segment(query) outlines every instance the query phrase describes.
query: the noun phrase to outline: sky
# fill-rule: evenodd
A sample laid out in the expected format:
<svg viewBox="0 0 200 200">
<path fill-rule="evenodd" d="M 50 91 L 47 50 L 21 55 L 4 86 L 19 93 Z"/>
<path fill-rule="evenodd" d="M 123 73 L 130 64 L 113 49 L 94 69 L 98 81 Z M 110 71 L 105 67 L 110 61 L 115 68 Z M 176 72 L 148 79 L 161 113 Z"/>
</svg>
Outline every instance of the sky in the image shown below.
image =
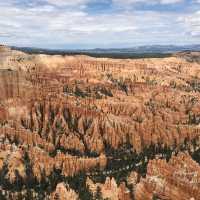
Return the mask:
<svg viewBox="0 0 200 200">
<path fill-rule="evenodd" d="M 0 0 L 0 43 L 3 44 L 16 46 L 45 48 L 58 49 L 78 49 L 101 48 L 119 48 L 132 47 L 146 45 L 177 45 L 200 44 L 200 0 L 5 0 Z"/>
</svg>

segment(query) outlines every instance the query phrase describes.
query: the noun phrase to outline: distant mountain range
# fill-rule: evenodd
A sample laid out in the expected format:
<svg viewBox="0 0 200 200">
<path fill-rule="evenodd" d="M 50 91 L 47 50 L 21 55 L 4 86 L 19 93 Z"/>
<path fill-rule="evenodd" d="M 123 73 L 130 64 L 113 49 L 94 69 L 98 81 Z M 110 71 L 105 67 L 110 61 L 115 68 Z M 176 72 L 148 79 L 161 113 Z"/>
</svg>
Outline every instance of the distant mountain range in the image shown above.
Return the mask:
<svg viewBox="0 0 200 200">
<path fill-rule="evenodd" d="M 99 48 L 90 50 L 82 50 L 84 53 L 84 51 L 88 52 L 103 53 L 107 52 L 110 53 L 146 53 L 174 53 L 182 51 L 200 51 L 200 45 L 191 45 L 183 46 L 165 45 L 152 45 L 150 46 L 142 46 L 130 48 L 122 48 L 116 49 L 112 48 L 108 49 L 103 49 Z"/>
<path fill-rule="evenodd" d="M 148 46 L 142 46 L 130 48 L 111 48 L 105 49 L 101 48 L 91 49 L 83 49 L 69 50 L 65 50 L 53 49 L 55 50 L 49 49 L 36 48 L 28 47 L 10 47 L 15 50 L 19 50 L 28 53 L 30 53 L 56 55 L 56 54 L 63 55 L 69 54 L 72 55 L 82 54 L 91 56 L 100 57 L 108 57 L 121 58 L 150 57 L 165 57 L 172 54 L 179 52 L 188 51 L 200 51 L 200 45 L 186 45 L 182 46 L 168 45 L 152 45 Z"/>
</svg>

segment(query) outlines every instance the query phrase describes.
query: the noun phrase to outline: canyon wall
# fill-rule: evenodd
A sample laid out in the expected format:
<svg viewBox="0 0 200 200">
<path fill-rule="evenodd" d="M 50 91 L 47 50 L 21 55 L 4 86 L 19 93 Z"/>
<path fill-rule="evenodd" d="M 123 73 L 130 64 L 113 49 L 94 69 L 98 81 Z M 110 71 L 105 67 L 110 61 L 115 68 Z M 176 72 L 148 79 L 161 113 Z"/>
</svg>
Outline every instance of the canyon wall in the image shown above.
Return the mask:
<svg viewBox="0 0 200 200">
<path fill-rule="evenodd" d="M 0 168 L 1 177 L 0 184 L 2 192 L 0 195 L 12 199 L 20 199 L 20 195 L 36 199 L 62 199 L 63 195 L 75 199 L 87 199 L 100 190 L 103 197 L 119 200 L 142 199 L 158 198 L 163 199 L 183 199 L 178 193 L 182 194 L 188 188 L 186 198 L 199 199 L 199 193 L 194 189 L 200 185 L 189 185 L 174 177 L 179 168 L 183 168 L 185 163 L 186 171 L 198 170 L 200 139 L 200 92 L 200 65 L 195 62 L 190 62 L 180 57 L 141 59 L 120 59 L 94 58 L 86 56 L 67 56 L 29 55 L 0 46 L 0 54 L 1 58 L 0 69 Z"/>
</svg>

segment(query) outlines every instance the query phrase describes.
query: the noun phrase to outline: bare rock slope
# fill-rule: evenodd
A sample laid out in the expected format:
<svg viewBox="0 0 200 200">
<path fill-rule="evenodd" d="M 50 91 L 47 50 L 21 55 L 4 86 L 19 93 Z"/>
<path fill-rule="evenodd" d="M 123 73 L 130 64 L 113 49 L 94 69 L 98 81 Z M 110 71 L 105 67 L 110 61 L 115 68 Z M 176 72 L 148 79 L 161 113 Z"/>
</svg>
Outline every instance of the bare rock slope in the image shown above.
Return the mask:
<svg viewBox="0 0 200 200">
<path fill-rule="evenodd" d="M 181 57 L 142 59 L 120 59 L 94 58 L 86 56 L 66 56 L 30 55 L 17 51 L 13 51 L 7 47 L 0 46 L 0 165 L 0 198 L 11 199 L 62 199 L 66 197 L 73 199 L 109 198 L 114 200 L 145 199 L 199 199 L 199 193 L 194 189 L 199 187 L 198 183 L 191 186 L 185 182 L 182 178 L 178 179 L 183 170 L 198 177 L 200 157 L 199 153 L 200 141 L 200 65 L 196 62 L 190 62 Z M 187 191 L 187 196 L 179 195 Z"/>
</svg>

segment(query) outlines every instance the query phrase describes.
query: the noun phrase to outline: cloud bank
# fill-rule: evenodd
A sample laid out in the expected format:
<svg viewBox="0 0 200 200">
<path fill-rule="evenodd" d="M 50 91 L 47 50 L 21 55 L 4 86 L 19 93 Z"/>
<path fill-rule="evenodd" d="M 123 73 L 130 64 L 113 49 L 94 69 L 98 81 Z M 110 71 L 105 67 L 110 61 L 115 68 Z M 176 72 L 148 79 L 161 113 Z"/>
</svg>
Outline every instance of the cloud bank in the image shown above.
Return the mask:
<svg viewBox="0 0 200 200">
<path fill-rule="evenodd" d="M 102 0 L 100 1 L 94 0 L 8 0 L 5 2 L 0 2 L 0 43 L 21 46 L 30 46 L 50 48 L 84 48 L 107 47 L 124 47 L 154 44 L 195 44 L 200 43 L 200 7 L 198 10 L 199 0 L 191 2 L 184 0 L 154 0 L 150 1 L 142 0 Z"/>
</svg>

